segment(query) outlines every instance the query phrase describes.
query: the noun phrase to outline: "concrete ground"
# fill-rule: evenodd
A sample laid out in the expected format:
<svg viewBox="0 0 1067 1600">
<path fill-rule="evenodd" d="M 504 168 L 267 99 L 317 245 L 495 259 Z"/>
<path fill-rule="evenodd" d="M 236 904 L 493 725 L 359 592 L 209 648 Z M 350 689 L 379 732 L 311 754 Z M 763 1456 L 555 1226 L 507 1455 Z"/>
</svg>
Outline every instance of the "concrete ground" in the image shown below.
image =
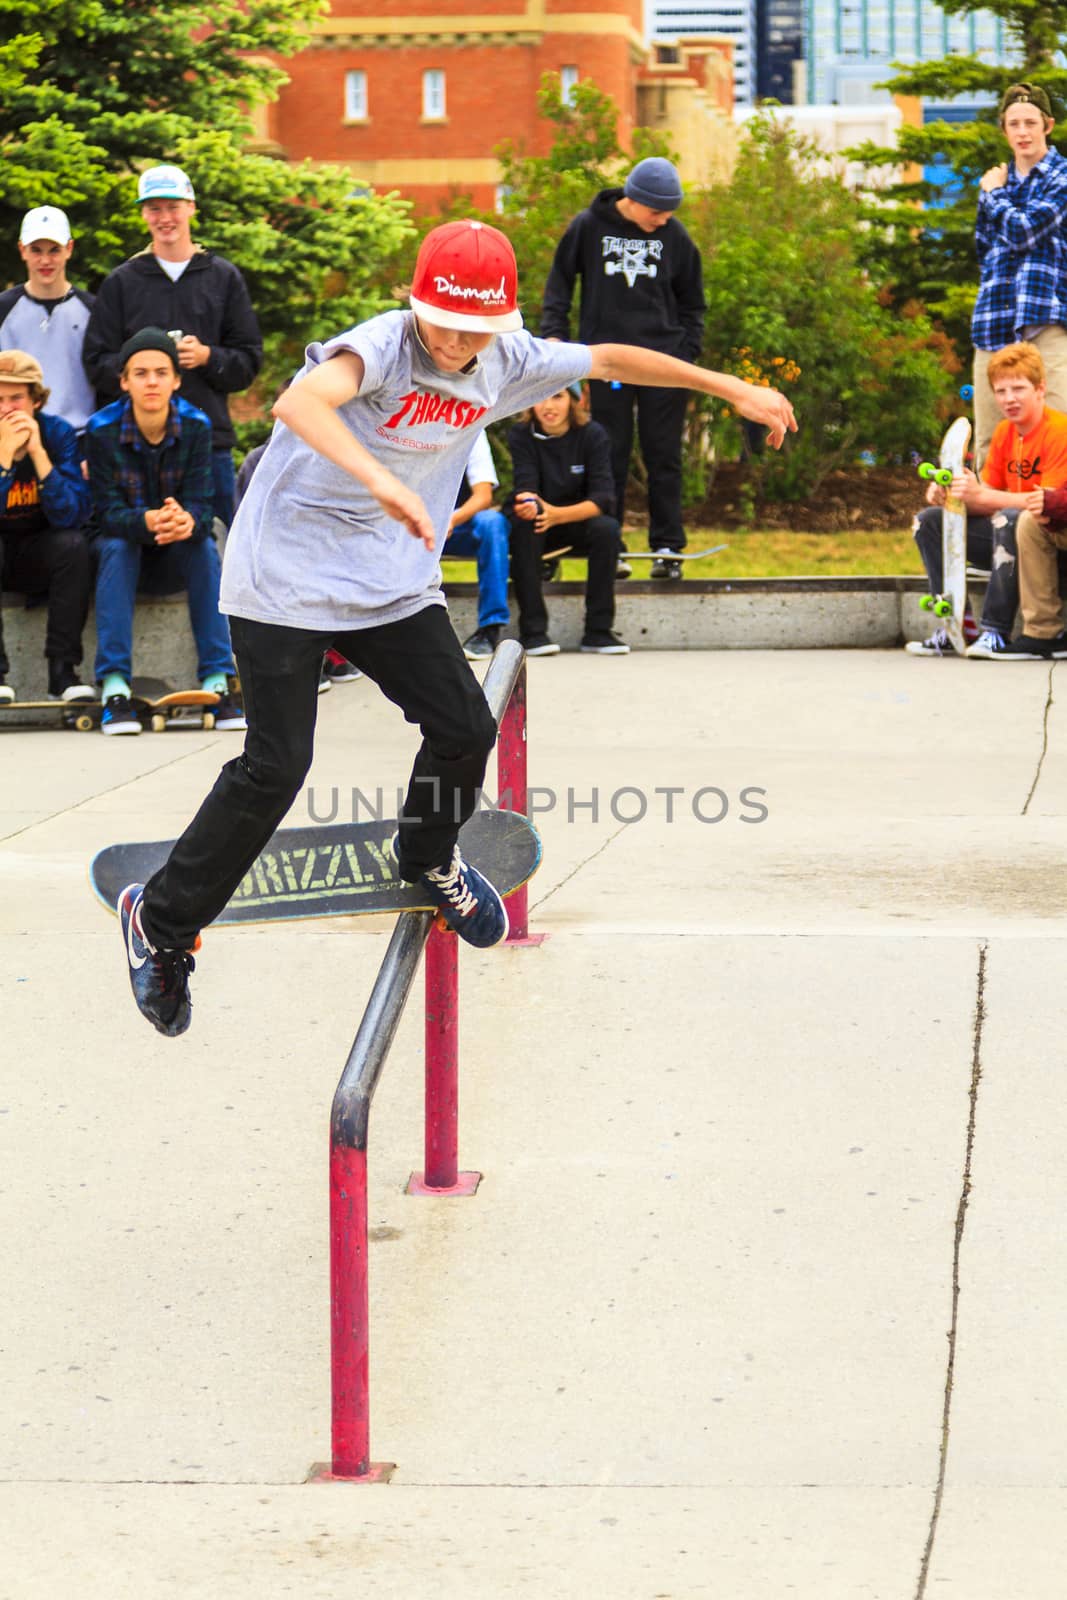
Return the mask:
<svg viewBox="0 0 1067 1600">
<path fill-rule="evenodd" d="M 1067 1557 L 1063 1107 L 1067 870 L 1067 733 L 1058 666 L 932 661 L 858 651 L 565 657 L 530 662 L 530 762 L 546 856 L 530 895 L 541 946 L 463 954 L 461 1160 L 486 1174 L 475 1199 L 413 1199 L 402 1191 L 421 1158 L 419 1003 L 405 1017 L 373 1110 L 371 1140 L 372 1454 L 398 1464 L 388 1486 L 305 1485 L 305 1473 L 329 1454 L 326 1166 L 329 1101 L 389 934 L 381 918 L 209 931 L 195 977 L 195 1025 L 177 1042 L 154 1035 L 130 1001 L 115 923 L 90 895 L 85 865 L 105 842 L 174 834 L 204 794 L 235 736 L 180 733 L 123 741 L 73 733 L 0 731 L 6 780 L 0 805 L 0 1216 L 0 1600 L 250 1600 L 254 1596 L 611 1600 L 1060 1600 Z M 316 765 L 291 821 L 349 813 L 352 792 L 404 779 L 415 735 L 365 681 L 323 698 Z"/>
</svg>

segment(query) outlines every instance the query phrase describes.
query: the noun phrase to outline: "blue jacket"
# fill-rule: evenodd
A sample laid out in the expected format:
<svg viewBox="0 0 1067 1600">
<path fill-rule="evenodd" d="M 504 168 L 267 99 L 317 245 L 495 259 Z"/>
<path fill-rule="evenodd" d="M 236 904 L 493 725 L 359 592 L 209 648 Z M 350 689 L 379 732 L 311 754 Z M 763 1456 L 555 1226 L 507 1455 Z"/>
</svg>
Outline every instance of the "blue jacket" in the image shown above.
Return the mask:
<svg viewBox="0 0 1067 1600">
<path fill-rule="evenodd" d="M 117 536 L 133 543 L 154 544 L 154 536 L 145 528 L 144 511 L 158 509 L 170 495 L 194 518 L 193 542 L 200 542 L 213 533 L 212 428 L 207 415 L 179 396 L 172 397 L 161 451 L 153 453 L 135 423 L 131 401 L 125 397 L 100 410 L 90 417 L 84 437 L 94 512 L 92 536 Z"/>
<path fill-rule="evenodd" d="M 81 472 L 81 452 L 75 430 L 59 416 L 40 411 L 36 415 L 44 448 L 51 460 L 53 469 L 40 484 L 41 506 L 51 527 L 57 529 L 80 528 L 88 523 L 91 507 L 90 490 Z M 8 469 L 0 468 L 0 514 L 7 501 L 8 492 L 15 474 L 14 466 Z"/>
</svg>

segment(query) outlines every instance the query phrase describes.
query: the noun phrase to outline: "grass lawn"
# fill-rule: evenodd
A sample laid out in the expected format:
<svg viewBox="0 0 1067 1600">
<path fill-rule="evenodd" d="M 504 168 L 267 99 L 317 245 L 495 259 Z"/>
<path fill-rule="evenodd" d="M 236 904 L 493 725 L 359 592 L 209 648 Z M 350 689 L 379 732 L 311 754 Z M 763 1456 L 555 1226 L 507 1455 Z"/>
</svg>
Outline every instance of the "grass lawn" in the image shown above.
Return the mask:
<svg viewBox="0 0 1067 1600">
<path fill-rule="evenodd" d="M 872 575 L 922 576 L 922 566 L 910 530 L 827 534 L 793 533 L 785 531 L 719 533 L 692 528 L 688 529 L 689 548 L 698 549 L 725 542 L 729 547 L 716 556 L 684 563 L 685 577 L 719 579 Z M 446 581 L 476 583 L 476 567 L 473 561 L 448 561 L 444 567 Z M 585 581 L 585 562 L 564 559 L 560 576 L 564 580 Z M 634 578 L 647 576 L 650 562 L 635 563 Z M 630 533 L 627 541 L 636 549 L 640 548 L 638 533 Z"/>
</svg>

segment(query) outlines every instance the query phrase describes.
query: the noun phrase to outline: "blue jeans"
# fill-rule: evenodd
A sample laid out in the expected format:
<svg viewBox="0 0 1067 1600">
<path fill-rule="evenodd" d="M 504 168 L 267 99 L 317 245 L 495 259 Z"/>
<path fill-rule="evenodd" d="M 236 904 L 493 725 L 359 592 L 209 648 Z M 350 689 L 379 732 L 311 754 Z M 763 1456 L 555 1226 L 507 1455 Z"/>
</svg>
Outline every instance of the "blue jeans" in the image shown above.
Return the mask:
<svg viewBox="0 0 1067 1600">
<path fill-rule="evenodd" d="M 132 640 L 134 611 L 137 592 L 163 594 L 187 591 L 189 615 L 198 653 L 198 674 L 201 680 L 214 673 L 234 674 L 234 665 L 227 618 L 219 610 L 220 559 L 213 538 L 199 542 L 181 541 L 163 546 L 145 545 L 103 535 L 92 542 L 92 554 L 97 563 L 95 611 L 98 644 L 95 661 L 95 676 L 98 683 L 109 673 L 119 673 L 129 681 L 132 675 Z"/>
<path fill-rule="evenodd" d="M 454 528 L 444 547 L 444 555 L 458 557 L 476 557 L 479 589 L 478 624 L 479 629 L 492 625 L 506 625 L 509 619 L 507 588 L 509 568 L 509 521 L 500 511 L 489 509 L 477 512 L 471 520 Z"/>
<path fill-rule="evenodd" d="M 212 449 L 213 494 L 212 505 L 214 516 L 219 518 L 228 529 L 234 517 L 236 491 L 236 479 L 232 451 L 227 449 Z"/>
</svg>

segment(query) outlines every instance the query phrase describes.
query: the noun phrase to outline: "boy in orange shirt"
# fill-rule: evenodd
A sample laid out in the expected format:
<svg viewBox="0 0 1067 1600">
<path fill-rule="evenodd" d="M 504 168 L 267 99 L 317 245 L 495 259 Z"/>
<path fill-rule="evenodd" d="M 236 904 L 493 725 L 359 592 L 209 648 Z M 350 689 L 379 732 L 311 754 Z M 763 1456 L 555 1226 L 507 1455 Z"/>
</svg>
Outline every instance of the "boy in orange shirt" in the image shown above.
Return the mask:
<svg viewBox="0 0 1067 1600">
<path fill-rule="evenodd" d="M 1018 343 L 1004 347 L 989 357 L 988 378 L 1003 419 L 994 431 L 980 479 L 968 468 L 952 481 L 951 492 L 964 501 L 968 514 L 967 561 L 992 570 L 982 615 L 980 637 L 966 650 L 967 657 L 995 659 L 1032 659 L 1032 650 L 1018 650 L 1019 640 L 1008 643 L 1019 599 L 1021 551 L 1016 552 L 1016 528 L 1037 487 L 1067 486 L 1067 416 L 1045 406 L 1045 372 L 1040 352 L 1030 343 Z M 942 586 L 941 510 L 947 492 L 941 485 L 931 484 L 927 491 L 928 507 L 917 516 L 913 531 L 934 591 Z M 952 654 L 952 646 L 941 628 L 928 640 L 907 644 L 908 652 L 921 655 Z M 1052 649 L 1044 649 L 1042 657 L 1053 655 Z"/>
</svg>

